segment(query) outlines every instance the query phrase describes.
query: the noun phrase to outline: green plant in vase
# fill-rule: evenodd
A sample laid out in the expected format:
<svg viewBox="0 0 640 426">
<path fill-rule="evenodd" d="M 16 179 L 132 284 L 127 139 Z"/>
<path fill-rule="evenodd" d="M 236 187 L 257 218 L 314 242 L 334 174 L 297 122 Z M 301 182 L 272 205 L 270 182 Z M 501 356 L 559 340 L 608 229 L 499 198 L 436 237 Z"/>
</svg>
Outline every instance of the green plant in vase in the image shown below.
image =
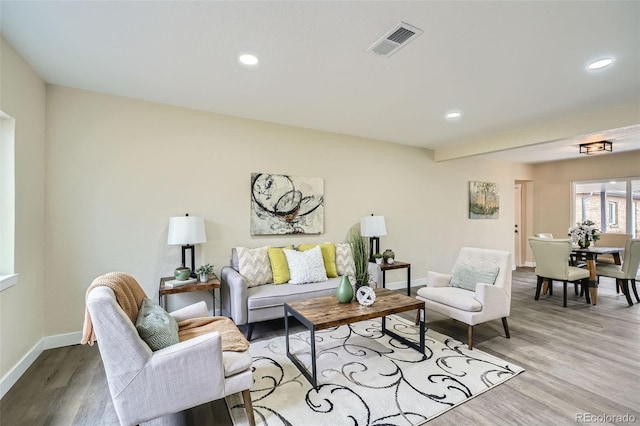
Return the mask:
<svg viewBox="0 0 640 426">
<path fill-rule="evenodd" d="M 356 292 L 361 286 L 365 286 L 369 285 L 369 275 L 368 271 L 369 255 L 369 241 L 361 236 L 360 225 L 359 223 L 351 227 L 347 234 L 347 242 L 350 243 L 355 265 Z"/>
<path fill-rule="evenodd" d="M 214 266 L 210 264 L 206 264 L 201 266 L 195 271 L 197 273 L 200 278 L 201 283 L 202 282 L 206 282 L 208 280 L 208 276 L 214 271 Z"/>
</svg>

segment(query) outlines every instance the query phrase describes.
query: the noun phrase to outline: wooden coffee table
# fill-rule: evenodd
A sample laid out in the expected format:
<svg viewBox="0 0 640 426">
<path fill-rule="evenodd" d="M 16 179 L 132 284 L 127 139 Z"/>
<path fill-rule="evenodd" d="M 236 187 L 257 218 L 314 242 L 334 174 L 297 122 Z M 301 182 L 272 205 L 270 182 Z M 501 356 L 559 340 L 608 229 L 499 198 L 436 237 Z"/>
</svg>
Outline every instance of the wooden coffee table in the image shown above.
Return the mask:
<svg viewBox="0 0 640 426">
<path fill-rule="evenodd" d="M 414 310 L 424 310 L 424 302 L 387 289 L 375 289 L 376 297 L 374 304 L 367 306 L 362 306 L 356 300 L 349 303 L 339 303 L 335 296 L 330 296 L 308 299 L 284 304 L 285 315 L 286 355 L 309 381 L 313 387 L 317 389 L 317 376 L 315 338 L 315 332 L 321 330 L 362 321 L 374 318 L 382 317 L 382 332 L 398 340 L 423 354 L 425 353 L 425 329 L 424 320 L 420 319 L 420 344 L 400 336 L 394 332 L 386 329 L 386 316 L 392 314 Z M 311 373 L 296 356 L 290 352 L 289 343 L 289 331 L 288 318 L 290 314 L 308 328 L 310 332 L 311 360 Z M 424 318 L 424 314 L 419 317 Z"/>
</svg>

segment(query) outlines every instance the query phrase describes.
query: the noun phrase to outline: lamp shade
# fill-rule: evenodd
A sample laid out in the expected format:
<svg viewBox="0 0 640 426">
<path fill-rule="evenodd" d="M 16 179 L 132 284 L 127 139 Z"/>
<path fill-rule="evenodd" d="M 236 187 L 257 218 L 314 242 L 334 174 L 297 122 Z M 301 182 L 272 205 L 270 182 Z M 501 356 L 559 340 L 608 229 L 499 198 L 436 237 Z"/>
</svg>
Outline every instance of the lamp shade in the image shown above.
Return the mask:
<svg viewBox="0 0 640 426">
<path fill-rule="evenodd" d="M 203 217 L 187 216 L 182 216 L 178 217 L 170 217 L 167 244 L 172 245 L 180 244 L 182 245 L 197 244 L 206 242 L 206 235 L 204 221 Z"/>
<path fill-rule="evenodd" d="M 361 230 L 361 235 L 365 237 L 376 237 L 383 236 L 387 234 L 384 216 L 374 216 L 372 215 L 361 218 L 360 224 Z"/>
</svg>

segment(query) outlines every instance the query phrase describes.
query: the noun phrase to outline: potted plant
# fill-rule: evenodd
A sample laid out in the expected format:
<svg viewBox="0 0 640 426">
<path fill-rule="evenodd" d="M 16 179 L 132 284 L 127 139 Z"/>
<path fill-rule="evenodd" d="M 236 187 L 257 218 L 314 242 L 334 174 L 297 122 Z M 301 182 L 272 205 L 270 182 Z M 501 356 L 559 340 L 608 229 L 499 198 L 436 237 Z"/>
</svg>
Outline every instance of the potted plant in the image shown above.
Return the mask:
<svg viewBox="0 0 640 426">
<path fill-rule="evenodd" d="M 380 253 L 375 253 L 373 256 L 375 260 L 375 261 L 378 265 L 382 264 L 383 259 L 383 255 Z"/>
<path fill-rule="evenodd" d="M 361 286 L 365 286 L 369 284 L 368 262 L 369 262 L 369 241 L 361 236 L 360 227 L 359 223 L 351 227 L 347 234 L 347 242 L 350 242 L 355 265 L 355 270 L 356 292 Z"/>
<path fill-rule="evenodd" d="M 207 282 L 208 280 L 209 274 L 213 273 L 214 267 L 210 264 L 206 264 L 201 266 L 196 270 L 196 272 L 199 276 L 200 282 Z"/>
</svg>

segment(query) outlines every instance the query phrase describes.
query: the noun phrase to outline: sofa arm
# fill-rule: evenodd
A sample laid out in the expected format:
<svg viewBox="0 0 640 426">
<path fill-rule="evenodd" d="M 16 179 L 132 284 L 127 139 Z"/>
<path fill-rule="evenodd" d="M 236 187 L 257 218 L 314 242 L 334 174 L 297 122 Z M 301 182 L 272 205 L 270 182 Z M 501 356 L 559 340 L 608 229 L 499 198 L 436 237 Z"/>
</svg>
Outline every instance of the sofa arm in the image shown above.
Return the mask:
<svg viewBox="0 0 640 426">
<path fill-rule="evenodd" d="M 452 276 L 451 274 L 446 274 L 430 271 L 428 271 L 427 276 L 427 280 L 426 287 L 445 287 L 449 286 Z"/>
<path fill-rule="evenodd" d="M 221 290 L 220 288 L 222 306 L 228 313 L 236 325 L 243 325 L 248 323 L 247 287 L 247 282 L 241 274 L 231 267 L 226 266 L 221 269 Z"/>
<path fill-rule="evenodd" d="M 369 282 L 369 286 L 373 288 L 382 288 L 382 274 L 381 270 L 380 265 L 374 262 L 369 262 L 368 265 Z"/>
<path fill-rule="evenodd" d="M 172 312 L 169 314 L 178 322 L 188 319 L 195 318 L 204 317 L 208 316 L 208 312 L 206 302 L 201 301 L 182 308 Z"/>
</svg>

